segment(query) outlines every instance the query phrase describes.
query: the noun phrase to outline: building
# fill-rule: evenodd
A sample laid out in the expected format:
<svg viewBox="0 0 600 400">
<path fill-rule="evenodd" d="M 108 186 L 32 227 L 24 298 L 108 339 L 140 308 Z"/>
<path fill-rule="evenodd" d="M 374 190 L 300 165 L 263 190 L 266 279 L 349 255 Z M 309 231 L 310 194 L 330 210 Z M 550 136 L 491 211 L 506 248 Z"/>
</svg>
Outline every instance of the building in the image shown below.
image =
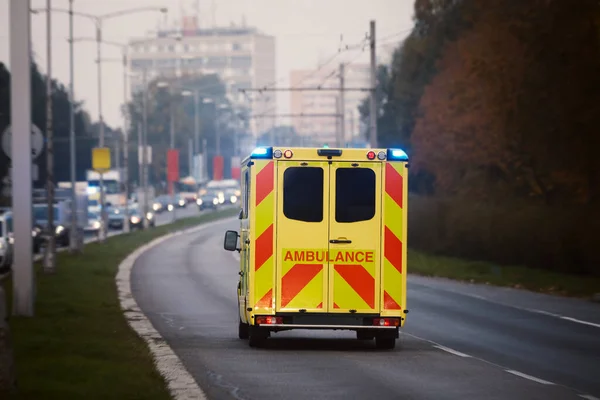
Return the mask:
<svg viewBox="0 0 600 400">
<path fill-rule="evenodd" d="M 340 125 L 341 119 L 335 116 L 341 115 L 339 101 L 341 92 L 330 90 L 323 91 L 293 91 L 290 96 L 291 104 L 292 123 L 299 135 L 317 144 L 336 145 L 341 130 Z M 318 70 L 295 70 L 291 72 L 290 80 L 291 86 L 295 88 L 310 87 L 339 88 L 340 83 L 339 66 L 332 65 L 331 67 Z M 350 142 L 360 136 L 360 117 L 358 111 L 358 106 L 368 95 L 368 91 L 344 91 L 344 109 L 344 142 Z M 366 64 L 351 64 L 345 64 L 344 71 L 344 87 L 349 88 L 370 88 L 370 66 Z M 303 116 L 296 116 L 303 113 Z"/>
<path fill-rule="evenodd" d="M 132 92 L 139 91 L 143 86 L 142 72 L 146 70 L 148 79 L 152 80 L 160 76 L 179 76 L 183 74 L 218 74 L 226 87 L 228 98 L 235 104 L 248 108 L 253 113 L 260 113 L 276 109 L 276 96 L 270 96 L 270 100 L 252 103 L 249 97 L 238 89 L 265 86 L 276 81 L 275 64 L 275 37 L 260 33 L 256 28 L 241 26 L 220 27 L 203 29 L 198 28 L 195 17 L 184 16 L 179 27 L 157 31 L 153 37 L 130 39 L 128 52 L 129 56 L 129 69 L 132 74 L 131 83 Z M 250 122 L 254 135 L 267 130 L 274 124 L 269 118 Z"/>
</svg>

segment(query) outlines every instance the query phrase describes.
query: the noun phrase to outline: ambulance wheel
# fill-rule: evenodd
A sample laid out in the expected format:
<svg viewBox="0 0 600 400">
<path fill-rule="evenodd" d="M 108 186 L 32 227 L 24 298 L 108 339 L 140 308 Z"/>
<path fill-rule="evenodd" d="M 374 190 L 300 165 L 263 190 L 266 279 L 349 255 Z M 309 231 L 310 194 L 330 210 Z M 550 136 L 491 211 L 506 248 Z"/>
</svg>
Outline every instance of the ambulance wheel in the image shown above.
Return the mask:
<svg viewBox="0 0 600 400">
<path fill-rule="evenodd" d="M 238 332 L 239 339 L 248 339 L 249 337 L 249 325 L 242 322 L 240 318 Z"/>
<path fill-rule="evenodd" d="M 255 326 L 249 326 L 249 346 L 254 348 L 261 347 L 269 336 L 269 332 L 262 328 Z"/>
<path fill-rule="evenodd" d="M 376 337 L 375 339 L 377 348 L 380 349 L 390 350 L 395 348 L 396 342 L 396 338 L 394 337 L 390 337 L 382 336 L 380 337 Z"/>
</svg>

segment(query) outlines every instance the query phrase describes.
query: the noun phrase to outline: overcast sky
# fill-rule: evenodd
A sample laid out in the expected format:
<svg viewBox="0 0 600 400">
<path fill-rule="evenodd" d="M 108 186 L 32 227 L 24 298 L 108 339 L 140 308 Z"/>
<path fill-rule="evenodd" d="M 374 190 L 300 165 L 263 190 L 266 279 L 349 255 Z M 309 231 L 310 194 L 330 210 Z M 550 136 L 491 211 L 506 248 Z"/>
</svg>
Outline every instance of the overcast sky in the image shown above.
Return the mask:
<svg viewBox="0 0 600 400">
<path fill-rule="evenodd" d="M 412 25 L 413 0 L 189 0 L 74 0 L 75 11 L 99 15 L 120 10 L 144 6 L 169 6 L 169 20 L 179 19 L 182 7 L 192 13 L 194 5 L 200 4 L 201 22 L 204 26 L 212 24 L 213 14 L 218 25 L 240 24 L 244 15 L 247 24 L 276 37 L 276 63 L 278 86 L 289 85 L 289 73 L 291 69 L 314 68 L 337 52 L 340 46 L 340 37 L 345 46 L 360 43 L 368 32 L 371 18 L 377 21 L 377 38 L 382 40 L 378 49 L 378 58 L 393 48 L 396 43 L 400 42 Z M 92 41 L 75 43 L 75 97 L 85 102 L 85 107 L 95 121 L 98 115 L 95 56 L 95 45 Z M 125 43 L 132 37 L 140 37 L 157 28 L 159 22 L 164 23 L 164 18 L 157 13 L 147 12 L 106 21 L 104 28 L 104 39 Z M 120 63 L 103 63 L 103 102 L 105 121 L 114 127 L 123 125 L 119 107 L 123 101 L 122 67 Z M 60 13 L 53 13 L 52 40 L 52 75 L 67 86 L 69 77 L 68 15 Z M 46 33 L 45 14 L 32 15 L 32 45 L 35 58 L 42 71 L 46 72 Z M 0 0 L 0 61 L 9 64 L 9 0 Z M 93 24 L 88 19 L 75 17 L 75 37 L 94 37 L 95 32 Z M 369 61 L 367 48 L 361 55 L 359 50 L 342 54 L 339 59 L 348 57 L 358 63 Z M 103 46 L 103 57 L 119 59 L 121 52 L 117 47 Z M 285 95 L 278 95 L 278 112 L 288 112 L 290 99 Z M 68 8 L 68 0 L 52 0 L 52 8 Z M 32 8 L 46 8 L 46 0 L 31 0 Z"/>
</svg>

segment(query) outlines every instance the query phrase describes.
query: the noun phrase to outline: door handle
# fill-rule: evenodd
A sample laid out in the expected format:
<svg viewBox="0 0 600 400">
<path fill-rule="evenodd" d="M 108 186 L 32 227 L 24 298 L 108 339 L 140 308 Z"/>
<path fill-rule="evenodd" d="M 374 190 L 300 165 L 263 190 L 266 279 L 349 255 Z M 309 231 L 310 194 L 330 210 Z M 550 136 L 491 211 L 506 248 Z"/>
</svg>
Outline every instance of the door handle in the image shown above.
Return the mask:
<svg viewBox="0 0 600 400">
<path fill-rule="evenodd" d="M 348 244 L 352 243 L 352 241 L 348 239 L 331 239 L 329 242 L 333 244 Z"/>
</svg>

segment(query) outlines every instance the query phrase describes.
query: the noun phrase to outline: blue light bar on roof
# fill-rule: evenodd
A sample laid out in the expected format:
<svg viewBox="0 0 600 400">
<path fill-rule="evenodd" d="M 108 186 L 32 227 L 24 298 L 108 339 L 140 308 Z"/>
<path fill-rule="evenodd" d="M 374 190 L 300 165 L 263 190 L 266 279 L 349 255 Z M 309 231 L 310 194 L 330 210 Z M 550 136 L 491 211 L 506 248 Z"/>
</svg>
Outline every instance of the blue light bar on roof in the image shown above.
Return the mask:
<svg viewBox="0 0 600 400">
<path fill-rule="evenodd" d="M 271 147 L 256 147 L 252 152 L 250 157 L 254 159 L 269 159 L 273 158 L 273 148 Z"/>
<path fill-rule="evenodd" d="M 409 159 L 408 155 L 407 154 L 404 150 L 400 149 L 388 149 L 387 152 L 387 160 L 390 161 L 408 161 Z"/>
</svg>

